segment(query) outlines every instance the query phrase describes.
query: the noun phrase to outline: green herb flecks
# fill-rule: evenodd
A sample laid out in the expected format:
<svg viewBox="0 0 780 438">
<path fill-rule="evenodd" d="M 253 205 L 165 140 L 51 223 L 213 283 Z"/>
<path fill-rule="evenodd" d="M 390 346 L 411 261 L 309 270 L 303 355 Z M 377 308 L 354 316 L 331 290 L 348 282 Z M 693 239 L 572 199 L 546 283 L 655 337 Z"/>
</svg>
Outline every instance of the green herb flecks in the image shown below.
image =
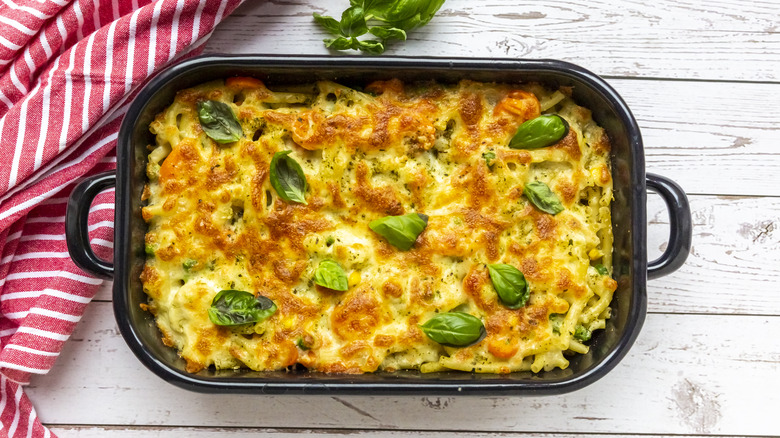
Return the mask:
<svg viewBox="0 0 780 438">
<path fill-rule="evenodd" d="M 549 319 L 552 331 L 555 334 L 560 335 L 560 329 L 563 322 L 563 315 L 561 314 L 550 314 Z"/>
<path fill-rule="evenodd" d="M 496 154 L 492 151 L 487 151 L 482 154 L 483 159 L 485 160 L 486 164 L 489 168 L 493 168 L 492 167 L 496 158 Z"/>
<path fill-rule="evenodd" d="M 587 341 L 591 339 L 591 331 L 581 325 L 578 325 L 573 336 L 576 339 L 580 341 Z"/>
</svg>

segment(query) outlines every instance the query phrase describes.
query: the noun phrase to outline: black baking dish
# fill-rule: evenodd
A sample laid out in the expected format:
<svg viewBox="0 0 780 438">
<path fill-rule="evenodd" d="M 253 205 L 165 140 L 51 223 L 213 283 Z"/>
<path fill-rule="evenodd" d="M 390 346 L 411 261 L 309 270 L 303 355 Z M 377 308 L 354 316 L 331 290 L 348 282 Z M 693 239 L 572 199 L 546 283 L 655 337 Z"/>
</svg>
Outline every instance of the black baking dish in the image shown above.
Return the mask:
<svg viewBox="0 0 780 438">
<path fill-rule="evenodd" d="M 68 247 L 75 262 L 85 270 L 114 279 L 113 299 L 117 323 L 128 345 L 145 366 L 168 382 L 196 391 L 244 393 L 411 394 L 439 394 L 524 395 L 553 394 L 571 391 L 592 383 L 614 368 L 632 345 L 644 321 L 646 310 L 646 280 L 672 272 L 682 265 L 691 246 L 691 221 L 685 193 L 674 183 L 657 175 L 645 174 L 644 152 L 638 125 L 624 101 L 605 81 L 587 70 L 565 62 L 550 60 L 517 60 L 341 57 L 222 56 L 193 58 L 173 66 L 160 73 L 141 90 L 127 112 L 119 132 L 117 172 L 87 178 L 72 192 L 67 215 Z M 605 329 L 594 333 L 590 353 L 573 357 L 568 369 L 533 374 L 529 372 L 495 375 L 448 372 L 424 374 L 414 371 L 384 372 L 362 375 L 330 375 L 303 371 L 273 372 L 203 370 L 196 374 L 187 373 L 175 350 L 164 345 L 151 315 L 138 305 L 146 301 L 139 278 L 144 262 L 144 235 L 147 227 L 141 216 L 141 194 L 145 181 L 146 146 L 154 141 L 148 127 L 154 116 L 172 102 L 176 91 L 210 80 L 238 75 L 256 77 L 272 88 L 277 84 L 306 83 L 323 78 L 350 84 L 397 77 L 405 81 L 436 80 L 449 83 L 467 79 L 490 82 L 541 82 L 551 86 L 572 86 L 575 101 L 592 110 L 594 119 L 606 129 L 612 142 L 614 193 L 613 214 L 614 242 L 614 273 L 619 285 L 612 304 L 613 314 Z M 86 223 L 90 202 L 99 191 L 116 183 L 116 203 L 113 265 L 97 258 L 89 247 Z M 646 188 L 661 193 L 670 213 L 671 238 L 665 254 L 648 266 L 646 254 Z"/>
</svg>

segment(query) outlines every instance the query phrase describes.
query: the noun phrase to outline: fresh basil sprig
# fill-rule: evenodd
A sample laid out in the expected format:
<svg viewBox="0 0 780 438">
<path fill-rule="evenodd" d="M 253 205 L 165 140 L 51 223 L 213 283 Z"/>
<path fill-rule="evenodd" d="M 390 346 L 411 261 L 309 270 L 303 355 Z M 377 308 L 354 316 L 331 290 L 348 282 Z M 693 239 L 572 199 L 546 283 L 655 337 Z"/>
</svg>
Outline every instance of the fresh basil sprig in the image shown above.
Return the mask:
<svg viewBox="0 0 780 438">
<path fill-rule="evenodd" d="M 540 181 L 534 181 L 525 185 L 523 193 L 535 207 L 544 212 L 555 215 L 564 210 L 564 208 L 559 199 L 552 191 L 547 184 Z"/>
<path fill-rule="evenodd" d="M 427 225 L 428 219 L 427 215 L 416 213 L 412 213 L 400 216 L 387 216 L 383 218 L 372 221 L 369 224 L 370 229 L 382 236 L 392 245 L 402 250 L 409 250 Z"/>
<path fill-rule="evenodd" d="M 222 102 L 211 100 L 206 100 L 197 102 L 197 109 L 199 121 L 204 132 L 211 138 L 219 143 L 228 143 L 237 141 L 243 136 L 243 132 L 242 128 L 230 106 Z"/>
<path fill-rule="evenodd" d="M 470 314 L 459 312 L 450 312 L 436 315 L 423 324 L 419 326 L 428 337 L 432 340 L 443 345 L 457 347 L 462 347 L 470 345 L 481 339 L 486 333 L 482 321 L 478 318 Z"/>
<path fill-rule="evenodd" d="M 342 13 L 341 21 L 314 13 L 314 20 L 337 38 L 324 39 L 326 47 L 336 50 L 358 50 L 373 54 L 380 54 L 384 52 L 386 43 L 391 40 L 406 40 L 407 32 L 428 23 L 443 4 L 445 0 L 350 0 L 350 7 Z M 380 39 L 357 39 L 368 33 Z"/>
<path fill-rule="evenodd" d="M 251 323 L 256 323 L 264 320 L 268 318 L 276 312 L 277 306 L 269 298 L 262 296 L 256 296 L 249 292 L 237 290 L 221 290 L 214 298 L 211 306 L 208 310 L 208 316 L 212 323 L 223 326 L 233 326 Z"/>
<path fill-rule="evenodd" d="M 517 309 L 526 305 L 530 295 L 530 290 L 529 285 L 522 272 L 513 266 L 506 264 L 489 264 L 488 268 L 490 279 L 502 303 L 507 307 L 511 309 Z"/>
<path fill-rule="evenodd" d="M 285 201 L 306 204 L 305 195 L 307 188 L 307 180 L 299 163 L 288 155 L 293 151 L 289 150 L 275 153 L 270 164 L 270 180 L 271 184 L 279 196 Z"/>
<path fill-rule="evenodd" d="M 317 284 L 323 287 L 339 291 L 346 291 L 348 288 L 348 279 L 342 267 L 336 262 L 329 259 L 325 259 L 320 262 L 315 272 L 314 281 Z"/>
<path fill-rule="evenodd" d="M 516 149 L 536 149 L 546 147 L 555 144 L 565 137 L 569 131 L 569 124 L 561 116 L 553 114 L 547 114 L 527 121 L 520 125 L 516 133 L 510 141 L 509 147 Z"/>
</svg>

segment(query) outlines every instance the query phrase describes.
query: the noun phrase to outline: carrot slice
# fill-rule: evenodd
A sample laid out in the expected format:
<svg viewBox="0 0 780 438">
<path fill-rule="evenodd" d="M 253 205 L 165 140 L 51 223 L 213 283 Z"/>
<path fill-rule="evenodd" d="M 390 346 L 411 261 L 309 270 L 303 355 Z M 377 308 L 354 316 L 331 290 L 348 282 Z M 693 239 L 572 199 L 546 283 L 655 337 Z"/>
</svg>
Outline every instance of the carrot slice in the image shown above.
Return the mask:
<svg viewBox="0 0 780 438">
<path fill-rule="evenodd" d="M 231 77 L 226 80 L 226 86 L 233 88 L 259 88 L 264 86 L 263 82 L 257 79 L 250 77 Z"/>
<path fill-rule="evenodd" d="M 511 92 L 503 99 L 499 103 L 494 109 L 493 114 L 498 115 L 502 112 L 506 112 L 513 115 L 527 118 L 530 113 L 537 112 L 538 114 L 538 104 L 533 94 L 519 90 L 515 90 Z"/>
</svg>

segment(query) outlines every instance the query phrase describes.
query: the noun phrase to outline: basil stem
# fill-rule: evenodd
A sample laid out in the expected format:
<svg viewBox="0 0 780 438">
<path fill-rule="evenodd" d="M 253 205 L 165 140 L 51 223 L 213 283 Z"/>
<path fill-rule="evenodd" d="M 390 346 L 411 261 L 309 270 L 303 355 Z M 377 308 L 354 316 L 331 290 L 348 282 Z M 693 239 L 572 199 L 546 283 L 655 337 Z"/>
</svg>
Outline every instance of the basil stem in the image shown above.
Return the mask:
<svg viewBox="0 0 780 438">
<path fill-rule="evenodd" d="M 526 305 L 530 295 L 530 290 L 529 285 L 522 272 L 513 266 L 506 264 L 489 264 L 488 268 L 490 279 L 502 303 L 507 307 L 511 309 L 517 309 Z"/>
<path fill-rule="evenodd" d="M 581 325 L 578 325 L 575 330 L 573 337 L 578 340 L 582 341 L 586 341 L 590 340 L 591 336 L 591 331 Z"/>
<path fill-rule="evenodd" d="M 320 262 L 315 272 L 314 281 L 317 284 L 323 287 L 339 291 L 346 291 L 348 288 L 348 278 L 340 265 L 337 262 L 327 259 Z"/>
<path fill-rule="evenodd" d="M 221 290 L 214 298 L 211 306 L 208 310 L 208 314 L 209 318 L 214 324 L 224 326 L 233 326 L 251 323 L 256 323 L 264 320 L 268 318 L 276 312 L 277 308 L 273 301 L 263 296 L 256 296 L 250 292 L 235 290 Z"/>
<path fill-rule="evenodd" d="M 510 141 L 509 147 L 516 149 L 536 149 L 546 147 L 555 144 L 565 137 L 569 131 L 569 124 L 560 116 L 553 114 L 547 114 L 527 121 L 520 125 L 516 133 Z"/>
<path fill-rule="evenodd" d="M 387 216 L 383 218 L 372 221 L 369 224 L 370 229 L 382 236 L 392 245 L 402 250 L 409 250 L 413 245 L 417 238 L 427 226 L 428 216 L 417 213 L 410 213 L 410 214 L 399 216 Z"/>
<path fill-rule="evenodd" d="M 386 28 L 377 26 L 367 29 L 370 33 L 384 40 L 392 39 L 405 40 L 408 38 L 404 30 L 392 27 Z"/>
<path fill-rule="evenodd" d="M 547 184 L 540 181 L 534 181 L 525 185 L 523 193 L 535 207 L 544 212 L 555 215 L 563 211 L 564 208 L 559 199 L 552 191 Z"/>
<path fill-rule="evenodd" d="M 296 202 L 306 204 L 305 195 L 307 184 L 306 178 L 300 165 L 289 155 L 292 151 L 288 150 L 275 153 L 270 164 L 270 182 L 281 199 L 290 202 Z"/>
<path fill-rule="evenodd" d="M 203 131 L 211 138 L 219 143 L 228 143 L 237 141 L 243 136 L 243 132 L 242 128 L 230 106 L 222 102 L 211 100 L 197 102 L 197 108 L 199 120 Z"/>
<path fill-rule="evenodd" d="M 419 326 L 430 339 L 438 343 L 449 346 L 462 347 L 470 345 L 481 339 L 486 333 L 483 323 L 480 319 L 467 313 L 454 312 L 439 314 L 430 319 L 423 324 Z"/>
</svg>

